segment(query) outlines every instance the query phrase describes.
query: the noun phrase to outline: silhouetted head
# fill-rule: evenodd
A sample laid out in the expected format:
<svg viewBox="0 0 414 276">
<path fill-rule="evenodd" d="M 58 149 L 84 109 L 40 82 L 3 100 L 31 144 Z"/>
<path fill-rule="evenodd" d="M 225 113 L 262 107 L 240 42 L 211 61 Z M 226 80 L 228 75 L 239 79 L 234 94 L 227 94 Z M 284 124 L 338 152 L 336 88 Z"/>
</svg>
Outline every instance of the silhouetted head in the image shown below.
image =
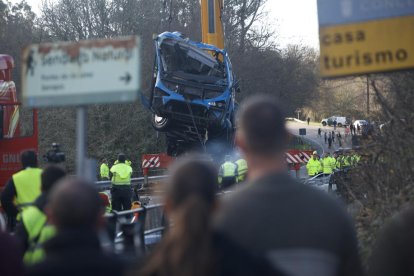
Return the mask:
<svg viewBox="0 0 414 276">
<path fill-rule="evenodd" d="M 288 133 L 285 124 L 285 117 L 274 98 L 267 96 L 256 96 L 247 100 L 242 106 L 239 113 L 239 124 L 236 139 L 236 143 L 246 155 L 251 154 L 258 156 L 269 157 L 282 152 L 285 148 L 288 141 Z"/>
<path fill-rule="evenodd" d="M 215 260 L 218 252 L 213 248 L 212 235 L 211 216 L 215 206 L 215 196 L 218 183 L 218 171 L 211 162 L 205 161 L 205 158 L 193 156 L 188 156 L 184 159 L 177 161 L 171 171 L 171 175 L 167 184 L 166 203 L 166 213 L 173 220 L 174 224 L 165 235 L 160 243 L 151 256 L 146 262 L 139 275 L 217 275 Z"/>
<path fill-rule="evenodd" d="M 118 155 L 118 159 L 119 163 L 125 163 L 126 159 L 126 158 L 125 154 L 121 153 L 119 154 Z"/>
<path fill-rule="evenodd" d="M 225 160 L 226 162 L 231 161 L 231 156 L 230 155 L 226 155 L 225 158 Z"/>
<path fill-rule="evenodd" d="M 172 169 L 171 172 L 170 180 L 167 186 L 167 201 L 173 209 L 180 206 L 185 203 L 192 200 L 201 202 L 211 206 L 215 201 L 215 195 L 217 191 L 218 183 L 218 174 L 217 170 L 211 162 L 205 160 L 201 157 L 194 156 L 190 156 L 178 161 Z"/>
<path fill-rule="evenodd" d="M 38 166 L 37 155 L 35 151 L 28 150 L 30 151 L 26 151 L 21 154 L 21 161 L 23 168 L 31 167 L 33 168 Z"/>
<path fill-rule="evenodd" d="M 42 172 L 41 177 L 41 189 L 43 193 L 49 193 L 51 190 L 59 180 L 66 176 L 66 173 L 61 167 L 53 165 L 50 165 Z"/>
<path fill-rule="evenodd" d="M 48 208 L 48 214 L 51 219 L 52 223 L 56 225 L 58 229 L 91 229 L 96 230 L 102 221 L 102 216 L 104 212 L 102 201 L 93 184 L 86 181 L 74 178 L 66 178 L 56 185 L 52 190 L 50 196 Z"/>
</svg>

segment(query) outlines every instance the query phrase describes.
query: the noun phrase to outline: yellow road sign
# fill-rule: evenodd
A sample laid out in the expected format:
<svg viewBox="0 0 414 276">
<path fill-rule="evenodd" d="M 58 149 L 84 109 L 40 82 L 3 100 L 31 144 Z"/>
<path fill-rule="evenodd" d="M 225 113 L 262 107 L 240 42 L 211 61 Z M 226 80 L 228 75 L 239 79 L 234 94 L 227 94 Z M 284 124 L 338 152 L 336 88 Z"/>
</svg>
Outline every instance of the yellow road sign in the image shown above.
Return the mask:
<svg viewBox="0 0 414 276">
<path fill-rule="evenodd" d="M 320 45 L 321 49 L 320 66 L 321 77 L 336 77 L 350 75 L 383 72 L 414 68 L 414 16 L 399 17 L 344 25 L 330 26 L 320 28 Z"/>
</svg>

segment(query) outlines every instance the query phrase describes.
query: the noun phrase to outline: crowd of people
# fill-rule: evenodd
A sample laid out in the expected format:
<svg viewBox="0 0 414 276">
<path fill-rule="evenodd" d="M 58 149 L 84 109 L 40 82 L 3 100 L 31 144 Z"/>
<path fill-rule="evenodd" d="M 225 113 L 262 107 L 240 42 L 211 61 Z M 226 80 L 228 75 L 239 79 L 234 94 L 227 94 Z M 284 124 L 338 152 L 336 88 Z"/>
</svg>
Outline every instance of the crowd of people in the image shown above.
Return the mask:
<svg viewBox="0 0 414 276">
<path fill-rule="evenodd" d="M 36 156 L 31 153 L 22 155 L 23 170 L 7 184 L 8 193 L 2 194 L 5 210 L 11 215 L 15 214 L 17 223 L 13 236 L 3 230 L 0 234 L 0 274 L 5 276 L 36 275 L 148 275 L 154 276 L 235 275 L 335 276 L 343 275 L 356 276 L 364 274 L 358 250 L 358 241 L 352 220 L 340 202 L 326 193 L 300 183 L 287 175 L 284 152 L 289 139 L 283 112 L 272 98 L 261 96 L 246 101 L 240 109 L 236 139 L 236 143 L 249 167 L 248 176 L 235 192 L 221 198 L 216 196 L 219 185 L 219 171 L 210 161 L 195 155 L 189 155 L 175 163 L 166 182 L 165 203 L 164 211 L 171 223 L 160 242 L 149 255 L 127 263 L 112 253 L 103 250 L 100 240 L 100 233 L 105 225 L 104 204 L 93 184 L 81 179 L 66 176 L 61 167 L 51 166 L 43 170 L 37 169 Z M 400 252 L 395 258 L 391 255 L 393 251 L 376 254 L 375 249 L 369 275 L 402 275 L 411 268 L 409 250 Z M 114 186 L 111 191 L 117 193 L 121 209 L 128 205 L 125 198 L 131 194 L 124 193 L 132 172 L 125 157 L 120 155 L 117 164 L 110 169 Z M 405 247 L 400 241 L 407 241 L 407 246 L 411 245 L 412 214 L 405 214 L 403 218 L 410 223 L 400 224 L 386 231 L 386 248 L 380 242 L 379 249 Z M 328 155 L 321 165 L 323 172 L 338 162 Z M 6 208 L 11 193 L 22 210 Z M 387 265 L 387 257 L 392 257 L 392 267 Z M 405 229 L 398 237 L 394 232 L 401 229 Z M 320 168 L 315 166 L 310 169 L 319 172 Z"/>
<path fill-rule="evenodd" d="M 330 152 L 325 153 L 321 159 L 319 155 L 315 150 L 306 165 L 307 170 L 309 177 L 311 177 L 322 174 L 326 175 L 330 175 L 336 170 L 346 170 L 353 167 L 357 166 L 361 159 L 361 156 L 354 150 L 350 150 L 346 151 L 337 151 L 332 156 Z"/>
</svg>

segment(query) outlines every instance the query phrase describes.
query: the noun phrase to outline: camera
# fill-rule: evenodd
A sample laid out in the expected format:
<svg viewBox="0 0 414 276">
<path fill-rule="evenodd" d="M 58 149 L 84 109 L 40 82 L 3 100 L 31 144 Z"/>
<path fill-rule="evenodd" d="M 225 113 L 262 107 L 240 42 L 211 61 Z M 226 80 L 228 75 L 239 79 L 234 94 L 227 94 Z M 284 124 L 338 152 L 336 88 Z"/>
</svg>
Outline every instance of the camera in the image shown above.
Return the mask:
<svg viewBox="0 0 414 276">
<path fill-rule="evenodd" d="M 56 164 L 65 162 L 65 153 L 61 151 L 60 146 L 58 143 L 54 143 L 53 142 L 52 147 L 43 157 L 43 159 L 47 162 Z"/>
</svg>

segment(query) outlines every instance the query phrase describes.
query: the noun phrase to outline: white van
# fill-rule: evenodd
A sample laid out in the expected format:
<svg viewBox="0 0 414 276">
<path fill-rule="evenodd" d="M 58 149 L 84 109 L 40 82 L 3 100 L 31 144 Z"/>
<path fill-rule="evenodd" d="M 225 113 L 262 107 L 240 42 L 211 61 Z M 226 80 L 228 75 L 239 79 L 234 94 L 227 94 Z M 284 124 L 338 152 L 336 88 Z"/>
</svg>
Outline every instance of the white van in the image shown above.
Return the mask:
<svg viewBox="0 0 414 276">
<path fill-rule="evenodd" d="M 336 120 L 338 128 L 339 127 L 347 126 L 350 124 L 348 119 L 346 117 L 340 116 L 332 116 L 328 118 L 322 120 L 321 123 L 324 126 L 333 126 L 333 122 Z"/>
</svg>

